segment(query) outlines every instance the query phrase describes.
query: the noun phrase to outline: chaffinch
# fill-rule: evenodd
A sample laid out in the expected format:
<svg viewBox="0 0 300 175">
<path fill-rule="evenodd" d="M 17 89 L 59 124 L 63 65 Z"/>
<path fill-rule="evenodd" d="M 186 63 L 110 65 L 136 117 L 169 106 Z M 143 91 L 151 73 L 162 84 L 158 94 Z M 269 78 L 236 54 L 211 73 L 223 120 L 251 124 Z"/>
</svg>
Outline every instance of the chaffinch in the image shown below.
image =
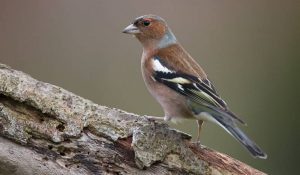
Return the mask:
<svg viewBox="0 0 300 175">
<path fill-rule="evenodd" d="M 201 127 L 204 121 L 210 121 L 220 126 L 240 142 L 253 156 L 261 158 L 267 158 L 267 156 L 253 141 L 246 136 L 242 130 L 238 128 L 237 123 L 245 124 L 242 120 L 229 110 L 224 100 L 221 99 L 214 87 L 201 67 L 197 63 L 184 49 L 179 43 L 169 27 L 167 25 L 164 19 L 155 15 L 146 15 L 137 18 L 128 26 L 123 30 L 123 33 L 132 34 L 139 40 L 143 47 L 143 52 L 141 62 L 142 74 L 146 85 L 149 91 L 162 107 L 165 113 L 164 120 L 166 121 L 180 119 L 196 119 L 198 126 L 198 135 L 197 139 L 199 142 Z"/>
</svg>

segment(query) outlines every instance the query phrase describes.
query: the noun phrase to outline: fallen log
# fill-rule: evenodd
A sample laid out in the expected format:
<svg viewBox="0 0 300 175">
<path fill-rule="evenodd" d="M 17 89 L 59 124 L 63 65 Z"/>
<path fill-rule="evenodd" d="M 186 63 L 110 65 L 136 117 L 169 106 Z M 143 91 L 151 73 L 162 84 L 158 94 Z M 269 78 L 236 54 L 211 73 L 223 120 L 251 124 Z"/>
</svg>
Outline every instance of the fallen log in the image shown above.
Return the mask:
<svg viewBox="0 0 300 175">
<path fill-rule="evenodd" d="M 191 136 L 171 128 L 166 124 L 148 120 L 145 116 L 141 116 L 120 110 L 99 105 L 65 90 L 60 87 L 36 80 L 27 74 L 13 69 L 0 63 L 0 174 L 20 174 L 24 175 L 39 174 L 81 174 L 190 174 L 253 174 L 260 175 L 264 173 L 226 155 L 202 146 L 201 148 L 191 142 Z"/>
</svg>

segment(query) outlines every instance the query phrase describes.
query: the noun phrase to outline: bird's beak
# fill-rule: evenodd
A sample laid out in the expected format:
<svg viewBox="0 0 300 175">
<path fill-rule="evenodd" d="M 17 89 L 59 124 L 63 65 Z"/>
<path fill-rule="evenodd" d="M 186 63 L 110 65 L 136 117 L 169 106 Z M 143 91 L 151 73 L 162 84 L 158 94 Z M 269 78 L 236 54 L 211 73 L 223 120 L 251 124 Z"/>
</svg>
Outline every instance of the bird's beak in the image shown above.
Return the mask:
<svg viewBox="0 0 300 175">
<path fill-rule="evenodd" d="M 140 33 L 140 31 L 135 25 L 131 24 L 125 28 L 122 32 L 128 34 L 135 34 Z"/>
</svg>

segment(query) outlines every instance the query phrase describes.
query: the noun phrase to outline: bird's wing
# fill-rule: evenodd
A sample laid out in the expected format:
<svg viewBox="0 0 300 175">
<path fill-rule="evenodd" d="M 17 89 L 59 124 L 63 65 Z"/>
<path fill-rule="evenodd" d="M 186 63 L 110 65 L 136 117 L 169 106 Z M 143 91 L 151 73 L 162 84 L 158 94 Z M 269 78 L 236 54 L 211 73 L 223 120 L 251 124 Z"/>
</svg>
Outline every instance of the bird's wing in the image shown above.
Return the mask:
<svg viewBox="0 0 300 175">
<path fill-rule="evenodd" d="M 223 114 L 223 115 L 234 119 L 238 121 L 243 124 L 246 123 L 243 121 L 234 114 L 228 110 L 228 108 L 224 100 L 222 100 L 211 83 L 208 79 L 201 79 L 195 76 L 188 74 L 174 71 L 168 68 L 166 64 L 158 56 L 154 56 L 154 66 L 158 67 L 154 67 L 153 78 L 160 83 L 161 83 L 179 93 L 187 97 L 190 102 L 190 106 L 195 114 L 203 112 L 201 107 L 204 107 L 207 111 L 205 112 L 211 112 L 219 114 Z M 196 109 L 198 108 L 194 106 L 199 106 L 199 111 Z"/>
</svg>

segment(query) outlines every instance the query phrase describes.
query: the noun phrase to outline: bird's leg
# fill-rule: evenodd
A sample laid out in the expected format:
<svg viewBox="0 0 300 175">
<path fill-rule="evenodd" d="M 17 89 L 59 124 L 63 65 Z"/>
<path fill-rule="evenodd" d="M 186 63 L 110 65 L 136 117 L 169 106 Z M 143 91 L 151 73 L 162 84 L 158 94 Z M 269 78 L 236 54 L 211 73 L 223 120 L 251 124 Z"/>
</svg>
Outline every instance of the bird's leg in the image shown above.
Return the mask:
<svg viewBox="0 0 300 175">
<path fill-rule="evenodd" d="M 203 124 L 203 120 L 197 120 L 198 129 L 197 134 L 196 143 L 200 146 L 201 146 L 200 141 L 200 137 L 201 129 Z"/>
</svg>

